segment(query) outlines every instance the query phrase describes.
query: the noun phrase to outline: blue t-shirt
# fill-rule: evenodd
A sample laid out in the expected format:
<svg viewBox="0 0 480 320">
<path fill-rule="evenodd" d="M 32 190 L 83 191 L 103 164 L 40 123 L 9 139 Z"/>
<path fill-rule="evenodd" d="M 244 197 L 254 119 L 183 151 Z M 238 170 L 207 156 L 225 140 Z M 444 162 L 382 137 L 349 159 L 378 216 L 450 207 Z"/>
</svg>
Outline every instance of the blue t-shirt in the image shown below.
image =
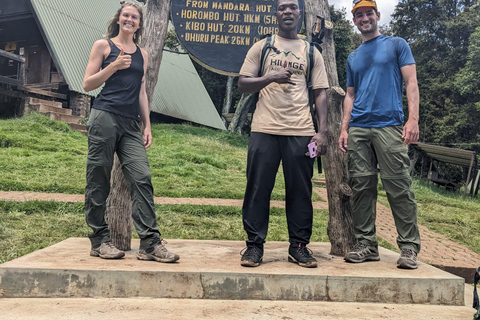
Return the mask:
<svg viewBox="0 0 480 320">
<path fill-rule="evenodd" d="M 363 43 L 353 52 L 349 56 L 347 62 L 347 87 L 353 87 L 355 97 L 349 125 L 353 127 L 381 127 L 403 125 L 404 117 L 402 101 L 403 89 L 403 79 L 400 68 L 406 65 L 416 64 L 409 46 L 405 40 L 400 38 L 381 35 Z"/>
</svg>

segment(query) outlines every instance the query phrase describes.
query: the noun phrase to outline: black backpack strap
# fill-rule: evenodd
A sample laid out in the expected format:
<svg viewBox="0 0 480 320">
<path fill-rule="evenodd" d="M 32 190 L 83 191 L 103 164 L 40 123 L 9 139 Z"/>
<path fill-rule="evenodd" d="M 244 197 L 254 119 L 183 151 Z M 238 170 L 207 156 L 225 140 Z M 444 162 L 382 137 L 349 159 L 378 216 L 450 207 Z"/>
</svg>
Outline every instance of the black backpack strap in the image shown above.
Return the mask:
<svg viewBox="0 0 480 320">
<path fill-rule="evenodd" d="M 268 34 L 266 37 L 265 43 L 262 49 L 260 64 L 260 66 L 258 75 L 260 78 L 263 74 L 263 72 L 268 54 L 272 48 L 276 53 L 278 53 L 278 49 L 274 47 L 274 45 L 275 35 Z"/>
<path fill-rule="evenodd" d="M 315 102 L 314 100 L 313 89 L 312 78 L 311 80 L 312 75 L 313 67 L 315 63 L 315 46 L 310 43 L 309 44 L 307 40 L 306 42 L 308 55 L 307 56 L 307 62 L 306 81 L 308 90 L 309 100 L 310 111 L 312 116 L 312 119 L 316 133 L 318 130 L 318 125 L 316 115 L 316 110 L 314 106 Z"/>
<path fill-rule="evenodd" d="M 278 49 L 274 47 L 274 43 L 275 35 L 273 35 L 269 34 L 265 36 L 265 41 L 264 45 L 262 49 L 260 61 L 260 67 L 258 73 L 258 77 L 262 77 L 264 69 L 266 60 L 271 49 L 278 53 Z M 256 108 L 256 105 L 258 101 L 259 93 L 260 92 L 257 92 L 252 94 L 250 98 L 249 96 L 250 102 L 248 103 L 249 107 L 249 113 L 253 114 Z"/>
</svg>

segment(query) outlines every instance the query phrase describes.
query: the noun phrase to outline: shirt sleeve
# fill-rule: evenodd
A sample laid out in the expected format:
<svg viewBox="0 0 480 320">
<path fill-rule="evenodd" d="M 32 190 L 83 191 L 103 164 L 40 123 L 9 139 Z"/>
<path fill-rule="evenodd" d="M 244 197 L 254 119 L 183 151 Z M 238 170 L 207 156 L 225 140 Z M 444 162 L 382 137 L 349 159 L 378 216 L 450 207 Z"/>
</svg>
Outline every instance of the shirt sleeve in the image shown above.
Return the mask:
<svg viewBox="0 0 480 320">
<path fill-rule="evenodd" d="M 248 51 L 243 64 L 240 70 L 239 74 L 242 76 L 254 77 L 258 77 L 259 70 L 260 66 L 260 62 L 262 50 L 265 40 L 262 40 L 255 43 Z"/>
<path fill-rule="evenodd" d="M 320 89 L 329 88 L 328 78 L 327 75 L 323 57 L 322 55 L 317 48 L 314 48 L 315 52 L 315 60 L 311 76 L 312 84 L 312 88 L 315 89 Z"/>
<path fill-rule="evenodd" d="M 347 60 L 347 80 L 346 86 L 349 87 L 354 87 L 353 74 L 351 68 L 351 56 L 349 56 Z"/>
<path fill-rule="evenodd" d="M 407 65 L 414 64 L 415 64 L 415 61 L 409 45 L 408 44 L 405 39 L 401 38 L 396 38 L 396 44 L 398 64 L 399 64 L 400 68 Z"/>
</svg>

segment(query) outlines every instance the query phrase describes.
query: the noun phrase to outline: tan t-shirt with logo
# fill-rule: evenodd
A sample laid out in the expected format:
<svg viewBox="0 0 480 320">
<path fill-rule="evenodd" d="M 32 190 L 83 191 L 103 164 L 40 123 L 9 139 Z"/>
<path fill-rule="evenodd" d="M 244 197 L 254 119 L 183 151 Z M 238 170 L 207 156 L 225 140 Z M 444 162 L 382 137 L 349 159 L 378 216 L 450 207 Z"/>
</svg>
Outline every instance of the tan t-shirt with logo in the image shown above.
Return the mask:
<svg viewBox="0 0 480 320">
<path fill-rule="evenodd" d="M 268 85 L 260 91 L 256 109 L 253 117 L 251 131 L 277 135 L 302 136 L 310 136 L 315 134 L 314 128 L 309 105 L 308 90 L 306 82 L 307 62 L 306 42 L 301 39 L 288 39 L 275 35 L 274 45 L 281 53 L 277 53 L 271 48 L 266 59 L 263 75 L 277 71 L 287 62 L 287 67 L 293 71 L 291 79 L 296 85 L 272 83 Z M 262 50 L 266 40 L 264 39 L 254 44 L 248 52 L 240 72 L 241 76 L 258 77 Z M 311 76 L 313 89 L 328 88 L 328 81 L 323 58 L 320 52 L 315 48 L 315 60 Z"/>
</svg>

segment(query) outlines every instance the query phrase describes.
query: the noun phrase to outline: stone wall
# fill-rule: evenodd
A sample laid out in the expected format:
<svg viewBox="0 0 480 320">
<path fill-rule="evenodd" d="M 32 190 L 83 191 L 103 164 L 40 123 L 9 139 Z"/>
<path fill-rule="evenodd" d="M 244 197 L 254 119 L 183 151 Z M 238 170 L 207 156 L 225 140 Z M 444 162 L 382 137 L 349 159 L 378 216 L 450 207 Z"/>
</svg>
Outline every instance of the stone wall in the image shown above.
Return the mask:
<svg viewBox="0 0 480 320">
<path fill-rule="evenodd" d="M 71 91 L 70 94 L 69 102 L 69 106 L 72 111 L 72 114 L 78 116 L 84 117 L 88 117 L 90 113 L 91 97 L 87 95 Z"/>
</svg>

